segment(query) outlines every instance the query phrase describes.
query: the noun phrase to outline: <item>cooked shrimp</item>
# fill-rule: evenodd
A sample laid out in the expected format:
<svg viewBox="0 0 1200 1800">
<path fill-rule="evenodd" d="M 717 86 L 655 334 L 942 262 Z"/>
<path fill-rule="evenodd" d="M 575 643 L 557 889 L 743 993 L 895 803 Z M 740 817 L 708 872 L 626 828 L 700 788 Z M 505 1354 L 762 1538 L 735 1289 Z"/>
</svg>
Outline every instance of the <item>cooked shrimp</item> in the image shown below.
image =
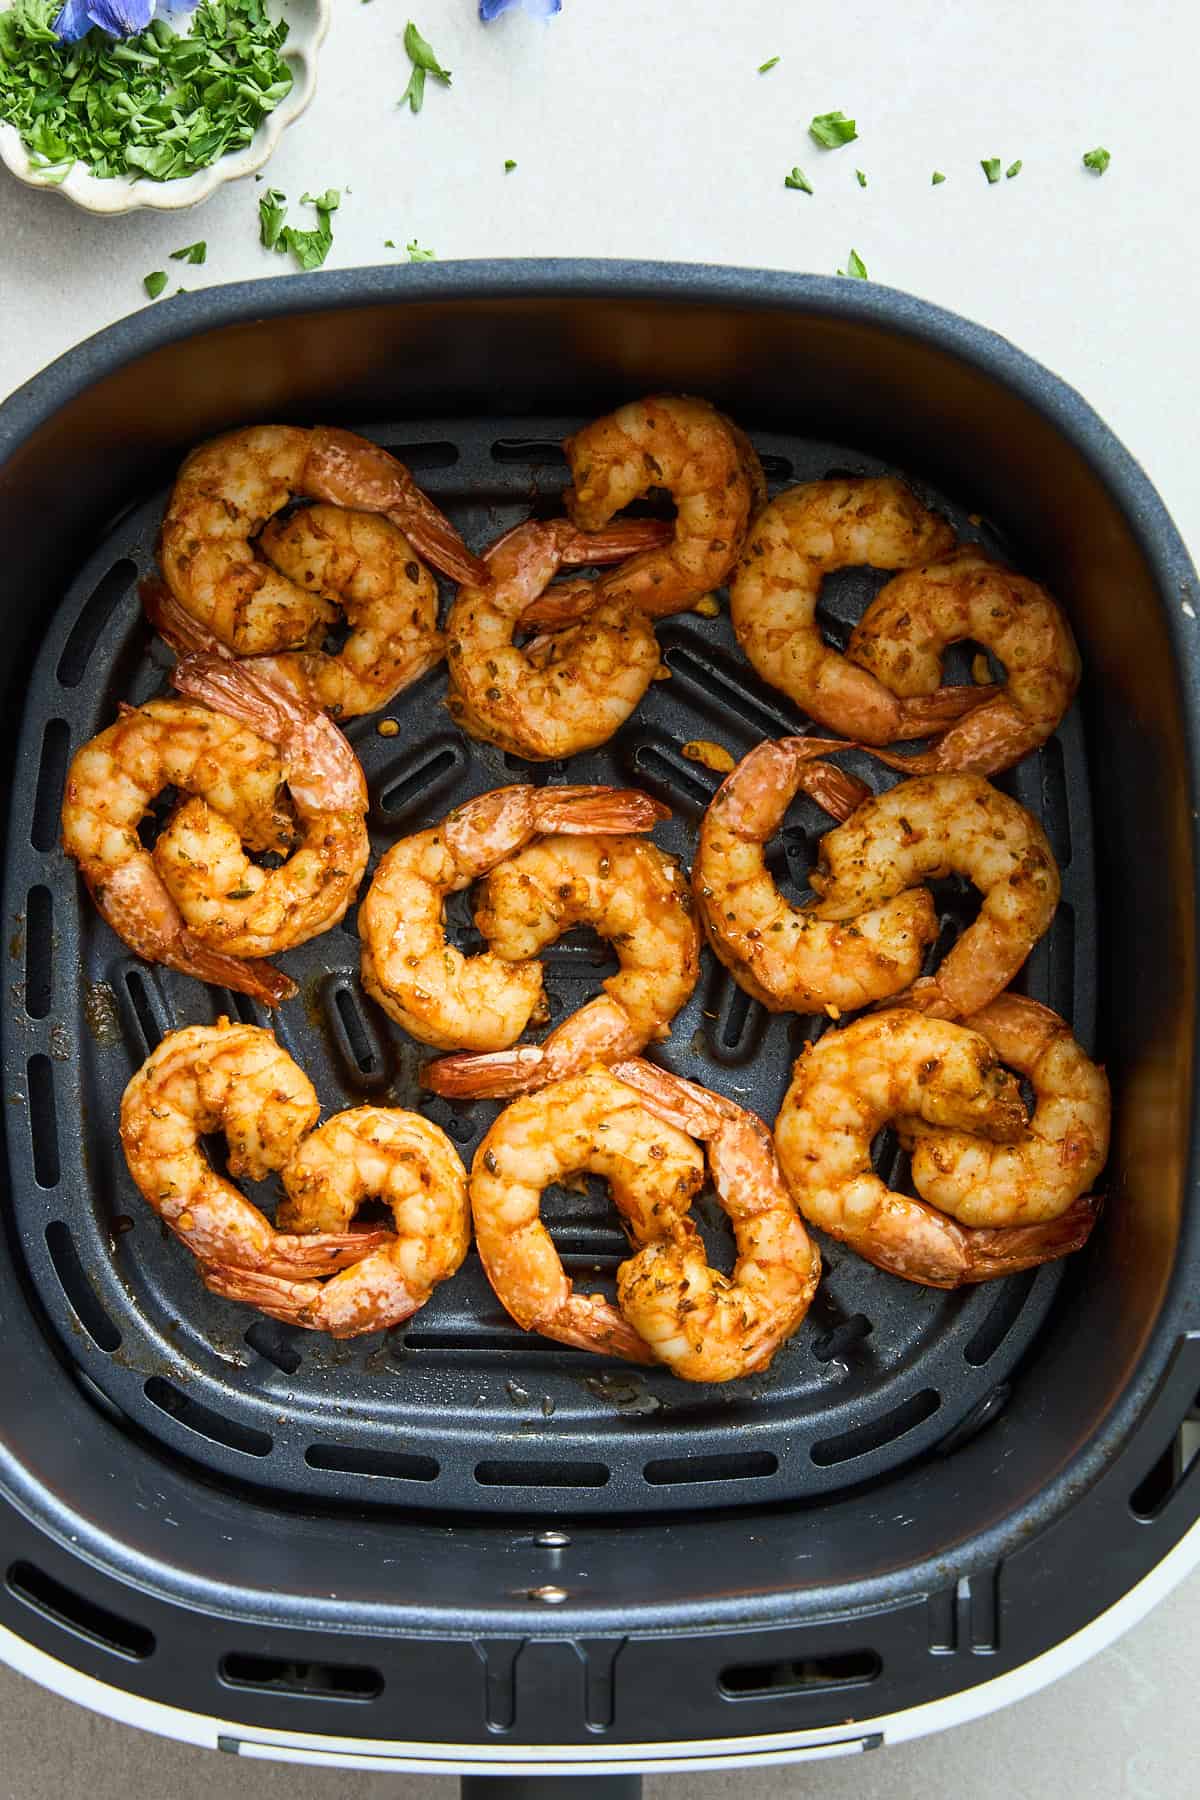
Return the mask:
<svg viewBox="0 0 1200 1800">
<path fill-rule="evenodd" d="M 467 801 L 439 824 L 393 844 L 380 862 L 359 912 L 363 986 L 391 1017 L 422 1042 L 443 1049 L 495 1050 L 514 1044 L 542 1001 L 542 969 L 537 962 L 508 962 L 491 951 L 469 958 L 445 940 L 444 899 L 468 886 L 541 833 L 611 833 L 648 831 L 667 811 L 638 790 L 585 787 L 535 788 L 527 785 L 502 788 Z"/>
<path fill-rule="evenodd" d="M 182 700 L 156 700 L 136 709 L 123 707 L 118 721 L 77 750 L 69 768 L 62 810 L 62 845 L 76 863 L 105 921 L 137 955 L 275 1005 L 296 992 L 293 982 L 267 964 L 220 952 L 189 928 L 137 830 L 159 793 L 173 786 L 222 817 L 240 841 L 260 850 L 286 850 L 291 840 L 292 822 L 279 805 L 285 771 L 274 746 L 240 724 L 201 705 Z"/>
<path fill-rule="evenodd" d="M 365 820 L 367 797 L 363 772 L 349 744 L 331 721 L 288 690 L 274 686 L 244 662 L 196 655 L 185 658 L 172 674 L 175 685 L 188 696 L 205 701 L 277 746 L 301 828 L 298 846 L 282 866 L 268 870 L 249 861 L 236 827 L 202 799 L 190 798 L 176 810 L 154 847 L 155 867 L 192 932 L 208 946 L 235 957 L 278 953 L 310 940 L 340 920 L 357 891 L 370 852 Z"/>
<path fill-rule="evenodd" d="M 648 687 L 660 660 L 653 629 L 641 612 L 611 601 L 594 607 L 581 624 L 536 637 L 520 649 L 512 642 L 528 608 L 562 567 L 596 565 L 624 559 L 645 543 L 660 541 L 663 529 L 653 522 L 621 522 L 590 539 L 565 520 L 522 525 L 500 539 L 485 556 L 492 585 L 462 587 L 445 622 L 450 683 L 447 705 L 452 717 L 471 735 L 532 760 L 558 759 L 606 742 L 633 711 Z"/>
<path fill-rule="evenodd" d="M 693 874 L 693 889 L 710 945 L 743 989 L 773 1011 L 852 1010 L 901 991 L 919 975 L 924 948 L 936 938 L 937 922 L 930 894 L 920 889 L 868 897 L 839 916 L 845 923 L 819 916 L 817 908 L 795 905 L 779 891 L 766 865 L 764 847 L 780 825 L 816 754 L 846 747 L 820 739 L 787 738 L 760 743 L 725 780 L 703 818 Z"/>
<path fill-rule="evenodd" d="M 325 596 L 297 583 L 257 552 L 256 540 L 270 520 L 294 499 L 307 498 L 388 517 L 427 562 L 458 581 L 487 582 L 487 572 L 443 514 L 419 491 L 406 467 L 370 441 L 339 429 L 259 426 L 228 433 L 199 446 L 184 461 L 169 500 L 160 538 L 160 556 L 166 580 L 180 604 L 240 656 L 306 647 L 331 623 L 335 611 Z"/>
<path fill-rule="evenodd" d="M 166 1035 L 130 1081 L 121 1100 L 120 1137 L 132 1179 L 151 1207 L 200 1260 L 287 1278 L 332 1272 L 359 1261 L 388 1240 L 381 1231 L 318 1230 L 302 1236 L 278 1230 L 208 1161 L 199 1142 L 205 1134 L 220 1133 L 227 1139 L 229 1175 L 257 1181 L 285 1166 L 320 1114 L 313 1085 L 268 1030 L 221 1019 L 214 1025 L 192 1025 Z"/>
<path fill-rule="evenodd" d="M 670 1021 L 691 996 L 699 974 L 699 938 L 686 871 L 654 844 L 629 837 L 551 837 L 532 845 L 496 868 L 485 882 L 474 918 L 492 953 L 514 963 L 527 962 L 574 925 L 589 924 L 616 949 L 620 969 L 601 984 L 606 992 L 576 1011 L 537 1046 L 524 1046 L 483 1056 L 462 1055 L 439 1060 L 423 1070 L 423 1084 L 442 1094 L 496 1097 L 521 1092 L 581 1072 L 591 1064 L 635 1055 L 649 1043 L 669 1036 Z"/>
<path fill-rule="evenodd" d="M 923 1198 L 964 1225 L 1006 1227 L 1043 1223 L 1064 1216 L 1092 1187 L 1107 1158 L 1111 1105 L 1105 1072 L 1087 1057 L 1065 1021 L 1051 1010 L 1030 999 L 1007 992 L 962 1023 L 984 1036 L 1002 1061 L 1029 1079 L 1036 1097 L 1035 1111 L 1022 1138 L 1011 1144 L 999 1144 L 920 1121 L 897 1121 L 901 1136 L 912 1151 L 912 1181 Z"/>
<path fill-rule="evenodd" d="M 883 759 L 911 774 L 964 769 L 987 775 L 1007 769 L 1050 737 L 1070 704 L 1080 680 L 1080 660 L 1070 627 L 1058 604 L 1042 586 L 1011 571 L 978 549 L 965 547 L 948 559 L 897 577 L 882 590 L 856 627 L 846 653 L 852 662 L 873 675 L 907 704 L 923 705 L 920 697 L 941 693 L 979 694 L 979 688 L 939 689 L 943 653 L 950 644 L 967 638 L 986 646 L 1006 668 L 1006 684 L 949 729 L 933 748 L 915 756 Z"/>
<path fill-rule="evenodd" d="M 655 1118 L 638 1095 L 598 1064 L 584 1073 L 517 1099 L 496 1119 L 474 1156 L 469 1188 L 477 1245 L 487 1276 L 503 1306 L 524 1330 L 535 1330 L 562 1343 L 642 1362 L 653 1361 L 652 1351 L 604 1296 L 576 1294 L 540 1216 L 541 1195 L 546 1186 L 585 1172 L 605 1177 L 633 1243 L 643 1246 L 671 1229 L 684 1215 L 703 1181 L 703 1160 L 697 1145 L 682 1131 Z"/>
<path fill-rule="evenodd" d="M 277 572 L 343 610 L 351 630 L 337 655 L 318 650 L 285 652 L 256 659 L 256 666 L 268 679 L 295 689 L 303 698 L 342 719 L 378 710 L 437 663 L 444 655 L 444 640 L 436 625 L 438 600 L 436 584 L 401 531 L 383 516 L 315 504 L 284 519 L 272 519 L 258 540 L 258 548 Z M 147 579 L 140 588 L 148 618 L 181 656 L 189 651 L 232 654 L 210 626 L 195 619 L 162 582 Z"/>
<path fill-rule="evenodd" d="M 1017 1084 L 984 1036 L 959 1024 L 895 1009 L 827 1033 L 798 1060 L 774 1132 L 784 1178 L 803 1216 L 879 1267 L 931 1287 L 952 1288 L 1009 1274 L 1070 1253 L 1086 1240 L 1095 1216 L 1094 1204 L 1078 1200 L 1056 1219 L 998 1228 L 958 1224 L 924 1201 L 891 1191 L 871 1170 L 872 1137 L 890 1120 L 926 1122 L 1021 1147 L 1027 1124 Z"/>
<path fill-rule="evenodd" d="M 948 553 L 955 543 L 954 532 L 945 520 L 925 507 L 903 483 L 890 478 L 850 478 L 815 482 L 791 489 L 774 500 L 755 521 L 730 588 L 732 621 L 740 646 L 763 679 L 785 692 L 821 724 L 871 745 L 929 735 L 980 704 L 992 690 L 961 685 L 939 688 L 936 682 L 909 690 L 916 698 L 898 699 L 884 680 L 855 665 L 824 641 L 816 613 L 824 577 L 836 569 L 866 564 L 883 569 L 907 569 Z"/>
<path fill-rule="evenodd" d="M 439 1127 L 416 1113 L 367 1105 L 334 1116 L 300 1143 L 284 1167 L 282 1177 L 287 1198 L 276 1211 L 279 1227 L 292 1232 L 346 1234 L 359 1207 L 368 1199 L 381 1198 L 391 1207 L 397 1235 L 383 1247 L 327 1282 L 286 1280 L 256 1271 L 210 1263 L 203 1270 L 205 1285 L 226 1298 L 247 1302 L 285 1322 L 344 1338 L 389 1328 L 412 1316 L 427 1301 L 436 1285 L 456 1273 L 470 1242 L 465 1169 L 455 1148 Z"/>
<path fill-rule="evenodd" d="M 759 459 L 744 432 L 705 400 L 683 396 L 654 395 L 627 405 L 579 430 L 563 444 L 574 481 L 563 499 L 572 522 L 585 532 L 602 531 L 620 510 L 654 489 L 667 489 L 677 508 L 670 542 L 648 550 L 596 582 L 595 601 L 614 601 L 654 618 L 685 610 L 725 580 L 739 556 L 751 518 L 766 500 L 766 486 Z M 536 605 L 525 615 L 528 624 L 547 624 L 556 615 Z"/>
<path fill-rule="evenodd" d="M 820 1254 L 795 1209 L 782 1178 L 769 1131 L 755 1115 L 729 1101 L 639 1059 L 613 1064 L 613 1075 L 637 1092 L 648 1112 L 704 1142 L 718 1198 L 733 1226 L 738 1255 L 731 1278 L 711 1268 L 700 1236 L 687 1218 L 677 1221 L 670 1236 L 659 1236 L 621 1266 L 617 1276 L 619 1305 L 627 1321 L 676 1375 L 695 1382 L 722 1382 L 763 1370 L 807 1314 L 820 1277 Z"/>
<path fill-rule="evenodd" d="M 866 801 L 850 819 L 822 838 L 820 867 L 809 878 L 820 899 L 811 910 L 823 920 L 851 919 L 926 880 L 956 873 L 968 877 L 985 895 L 979 916 L 962 935 L 932 977 L 918 981 L 901 1002 L 951 1019 L 977 1012 L 1009 984 L 1052 921 L 1060 895 L 1060 875 L 1041 825 L 1028 811 L 976 774 L 918 776 Z"/>
</svg>

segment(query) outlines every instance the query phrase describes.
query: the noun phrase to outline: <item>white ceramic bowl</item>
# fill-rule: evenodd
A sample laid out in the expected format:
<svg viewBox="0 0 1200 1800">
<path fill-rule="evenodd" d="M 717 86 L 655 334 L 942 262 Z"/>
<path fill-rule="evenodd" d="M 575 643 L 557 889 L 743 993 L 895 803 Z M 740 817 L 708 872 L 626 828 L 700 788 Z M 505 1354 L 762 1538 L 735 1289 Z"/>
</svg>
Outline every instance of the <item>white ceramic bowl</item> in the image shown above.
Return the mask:
<svg viewBox="0 0 1200 1800">
<path fill-rule="evenodd" d="M 95 178 L 83 164 L 77 164 L 65 180 L 56 184 L 34 166 L 14 126 L 0 122 L 0 160 L 23 184 L 58 193 L 85 211 L 100 215 L 117 215 L 141 209 L 172 211 L 192 207 L 209 197 L 223 183 L 255 173 L 268 161 L 284 129 L 301 115 L 315 91 L 317 54 L 331 22 L 334 0 L 280 0 L 280 14 L 289 24 L 289 35 L 282 53 L 293 73 L 293 85 L 287 97 L 264 119 L 249 144 L 188 177 L 166 182 L 131 177 Z M 0 11 L 9 10 L 13 0 L 0 0 Z"/>
</svg>

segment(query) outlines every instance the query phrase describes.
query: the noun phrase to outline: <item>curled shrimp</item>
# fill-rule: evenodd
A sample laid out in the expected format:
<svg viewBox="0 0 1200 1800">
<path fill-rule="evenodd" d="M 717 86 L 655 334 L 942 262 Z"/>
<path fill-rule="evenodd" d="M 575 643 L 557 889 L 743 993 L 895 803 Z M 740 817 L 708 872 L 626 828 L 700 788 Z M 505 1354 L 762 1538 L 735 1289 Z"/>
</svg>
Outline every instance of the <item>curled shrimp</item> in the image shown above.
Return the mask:
<svg viewBox="0 0 1200 1800">
<path fill-rule="evenodd" d="M 206 1287 L 226 1298 L 247 1303 L 287 1323 L 345 1338 L 396 1326 L 424 1305 L 436 1285 L 453 1275 L 463 1261 L 470 1241 L 465 1169 L 454 1146 L 437 1125 L 419 1115 L 398 1109 L 364 1106 L 337 1114 L 300 1143 L 282 1169 L 286 1197 L 276 1212 L 279 1227 L 293 1233 L 348 1233 L 357 1210 L 367 1200 L 378 1198 L 390 1205 L 397 1234 L 386 1244 L 327 1281 L 288 1280 L 256 1270 L 209 1263 L 202 1271 Z"/>
<path fill-rule="evenodd" d="M 175 811 L 154 848 L 155 865 L 190 930 L 209 946 L 231 956 L 256 956 L 280 952 L 310 940 L 340 920 L 358 889 L 370 851 L 365 820 L 367 797 L 363 772 L 348 742 L 329 719 L 286 689 L 276 687 L 244 662 L 197 655 L 184 658 L 172 675 L 177 689 L 248 727 L 277 747 L 300 826 L 299 843 L 285 863 L 269 871 L 250 862 L 236 826 L 201 798 L 189 798 Z"/>
<path fill-rule="evenodd" d="M 532 760 L 558 759 L 606 742 L 639 704 L 659 664 L 657 641 L 647 618 L 627 605 L 609 601 L 591 608 L 582 622 L 535 637 L 522 648 L 513 641 L 531 605 L 563 567 L 597 565 L 627 558 L 640 547 L 661 540 L 662 528 L 652 521 L 622 522 L 590 538 L 564 520 L 528 523 L 503 536 L 486 554 L 490 584 L 462 586 L 446 621 L 449 686 L 447 705 L 452 716 L 470 735 Z M 596 584 L 569 583 L 569 596 L 591 595 Z M 560 609 L 564 606 L 563 589 L 554 588 L 548 598 Z"/>
<path fill-rule="evenodd" d="M 813 482 L 780 494 L 756 519 L 730 588 L 732 622 L 741 648 L 762 678 L 785 692 L 821 724 L 872 746 L 930 734 L 980 704 L 992 690 L 960 685 L 941 688 L 935 682 L 892 692 L 893 684 L 870 666 L 858 667 L 824 641 L 816 613 L 824 577 L 836 569 L 867 564 L 882 569 L 908 569 L 948 553 L 956 540 L 949 523 L 923 505 L 904 484 L 892 478 L 847 478 Z"/>
<path fill-rule="evenodd" d="M 422 558 L 455 580 L 487 582 L 486 571 L 442 513 L 420 492 L 406 467 L 370 441 L 338 429 L 258 426 L 228 433 L 200 445 L 183 462 L 169 500 L 160 535 L 160 558 L 167 583 L 182 606 L 240 656 L 306 647 L 336 616 L 325 596 L 290 578 L 260 552 L 259 534 L 290 501 L 305 498 L 384 516 L 399 528 Z"/>
<path fill-rule="evenodd" d="M 986 646 L 1005 667 L 1007 682 L 957 722 L 925 753 L 881 759 L 911 774 L 965 769 L 986 775 L 1008 769 L 1051 736 L 1070 704 L 1080 680 L 1080 659 L 1070 627 L 1058 604 L 1040 584 L 1016 574 L 976 548 L 964 548 L 945 560 L 900 576 L 882 590 L 853 631 L 847 657 L 913 706 L 939 692 L 971 694 L 970 687 L 939 689 L 943 653 L 950 644 L 967 638 Z"/>
<path fill-rule="evenodd" d="M 663 1363 L 684 1380 L 719 1383 L 763 1370 L 805 1317 L 818 1285 L 822 1261 L 783 1182 L 769 1131 L 755 1115 L 727 1100 L 643 1060 L 614 1063 L 612 1074 L 637 1092 L 648 1112 L 704 1142 L 717 1196 L 733 1226 L 738 1255 L 730 1278 L 711 1268 L 698 1233 L 687 1218 L 677 1221 L 672 1232 L 649 1243 L 618 1269 L 618 1302 L 623 1315 Z"/>
<path fill-rule="evenodd" d="M 1022 1149 L 1028 1125 L 1017 1085 L 984 1035 L 955 1023 L 900 1009 L 867 1018 L 826 1034 L 798 1060 L 775 1127 L 776 1147 L 786 1182 L 802 1215 L 880 1268 L 928 1286 L 949 1289 L 1010 1274 L 1069 1253 L 1085 1243 L 1097 1212 L 1093 1202 L 1077 1201 L 1055 1217 L 1030 1224 L 996 1227 L 959 1224 L 925 1201 L 892 1191 L 871 1170 L 871 1139 L 890 1120 L 902 1121 L 910 1137 L 925 1129 L 915 1121 Z"/>
<path fill-rule="evenodd" d="M 687 877 L 676 860 L 651 843 L 630 837 L 553 836 L 542 839 L 496 867 L 484 884 L 474 918 L 492 953 L 514 963 L 527 962 L 574 925 L 587 924 L 614 946 L 621 967 L 601 984 L 606 991 L 575 1012 L 537 1046 L 523 1046 L 486 1055 L 461 1055 L 436 1061 L 423 1071 L 423 1084 L 442 1094 L 497 1097 L 517 1093 L 584 1071 L 591 1063 L 636 1055 L 647 1044 L 667 1037 L 671 1021 L 691 995 L 699 974 L 699 936 Z"/>
<path fill-rule="evenodd" d="M 879 905 L 927 880 L 955 873 L 967 876 L 984 895 L 980 914 L 945 957 L 933 977 L 918 980 L 900 1003 L 954 1019 L 976 1012 L 1007 987 L 1053 919 L 1060 895 L 1060 876 L 1042 826 L 1026 809 L 975 774 L 940 774 L 914 778 L 866 801 L 849 819 L 822 838 L 819 869 L 809 876 L 819 898 L 812 911 L 823 920 L 857 919 L 864 908 Z"/>
<path fill-rule="evenodd" d="M 276 747 L 235 721 L 192 701 L 154 700 L 139 708 L 122 707 L 118 720 L 76 751 L 68 772 L 61 817 L 63 847 L 77 864 L 101 914 L 116 934 L 139 956 L 274 1005 L 296 993 L 293 982 L 267 964 L 220 949 L 190 927 L 137 829 L 159 793 L 173 787 L 207 809 L 210 819 L 219 816 L 239 841 L 259 850 L 284 851 L 291 841 L 292 823 L 279 804 L 285 772 Z"/>
<path fill-rule="evenodd" d="M 227 1140 L 229 1176 L 258 1180 L 284 1167 L 319 1116 L 319 1103 L 310 1081 L 268 1030 L 221 1019 L 214 1025 L 190 1025 L 167 1035 L 131 1079 L 121 1100 L 120 1137 L 130 1174 L 147 1203 L 200 1260 L 287 1279 L 329 1273 L 355 1263 L 387 1241 L 387 1232 L 320 1229 L 303 1235 L 278 1230 L 207 1159 L 199 1142 L 205 1134 L 221 1133 Z"/>
<path fill-rule="evenodd" d="M 490 1283 L 503 1306 L 523 1329 L 537 1331 L 560 1342 L 644 1363 L 654 1360 L 650 1349 L 614 1305 L 602 1296 L 577 1294 L 539 1214 L 543 1189 L 584 1172 L 605 1177 L 633 1243 L 644 1246 L 670 1229 L 686 1212 L 703 1181 L 703 1159 L 694 1141 L 681 1130 L 656 1118 L 633 1089 L 617 1080 L 600 1064 L 588 1071 L 515 1100 L 494 1122 L 474 1156 L 469 1185 L 477 1246 Z"/>
<path fill-rule="evenodd" d="M 936 938 L 937 921 L 930 893 L 909 883 L 867 897 L 831 918 L 812 906 L 796 906 L 781 893 L 767 867 L 764 847 L 781 824 L 791 800 L 817 765 L 810 758 L 845 746 L 824 740 L 787 738 L 760 744 L 728 775 L 703 818 L 693 874 L 693 889 L 709 944 L 743 989 L 772 1011 L 851 1010 L 902 991 L 919 976 L 924 949 Z"/>
<path fill-rule="evenodd" d="M 639 791 L 596 787 L 535 787 L 524 785 L 499 789 L 470 799 L 439 824 L 395 843 L 381 860 L 359 911 L 362 985 L 384 1010 L 416 1038 L 439 1049 L 496 1050 L 513 1045 L 542 1003 L 542 970 L 538 962 L 508 962 L 491 951 L 468 957 L 445 940 L 444 899 L 463 890 L 539 834 L 648 832 L 667 810 Z"/>
<path fill-rule="evenodd" d="M 1036 1107 L 1020 1140 L 1000 1144 L 920 1120 L 897 1120 L 902 1142 L 912 1151 L 912 1181 L 923 1198 L 967 1227 L 1040 1225 L 1068 1214 L 1093 1186 L 1107 1159 L 1111 1106 L 1108 1082 L 1102 1069 L 1088 1058 L 1065 1021 L 1050 1009 L 1026 997 L 1005 993 L 962 1023 L 985 1038 L 1002 1061 L 1031 1081 Z M 1086 1210 L 1077 1208 L 1074 1216 L 1081 1222 Z"/>
<path fill-rule="evenodd" d="M 724 581 L 737 560 L 752 516 L 766 500 L 766 485 L 759 459 L 744 432 L 705 400 L 685 396 L 653 395 L 626 405 L 576 432 L 564 445 L 573 480 L 563 499 L 571 521 L 585 532 L 601 532 L 621 509 L 655 489 L 668 490 L 677 507 L 670 542 L 648 549 L 595 583 L 594 601 L 613 601 L 654 618 L 685 610 Z M 528 624 L 547 624 L 556 616 L 548 607 L 532 606 L 525 617 Z"/>
</svg>

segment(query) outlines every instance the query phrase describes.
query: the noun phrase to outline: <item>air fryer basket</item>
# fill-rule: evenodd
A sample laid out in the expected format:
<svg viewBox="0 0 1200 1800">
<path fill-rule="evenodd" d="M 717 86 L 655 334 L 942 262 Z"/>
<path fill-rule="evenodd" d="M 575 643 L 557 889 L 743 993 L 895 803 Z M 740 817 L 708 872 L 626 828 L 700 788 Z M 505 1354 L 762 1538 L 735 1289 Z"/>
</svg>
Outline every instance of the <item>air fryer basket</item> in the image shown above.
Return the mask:
<svg viewBox="0 0 1200 1800">
<path fill-rule="evenodd" d="M 668 1745 L 777 1749 L 799 1741 L 874 1742 L 875 1721 L 1016 1669 L 1102 1613 L 1170 1550 L 1195 1517 L 1178 1441 L 1200 1384 L 1192 1181 L 1195 574 L 1146 480 L 1077 396 L 994 337 L 900 295 L 822 279 L 648 266 L 496 264 L 315 277 L 192 295 L 105 332 L 32 383 L 0 411 L 0 527 L 6 547 L 9 984 L 3 1021 L 8 1178 L 0 1283 L 8 1371 L 0 1397 L 1 1627 L 111 1689 L 209 1718 L 227 1747 L 306 1739 L 498 1767 L 539 1745 L 549 1763 L 662 1759 Z M 522 1337 L 497 1309 L 475 1260 L 403 1331 L 344 1345 L 286 1329 L 207 1296 L 130 1187 L 115 1141 L 115 1111 L 127 1076 L 166 1028 L 223 1011 L 260 1019 L 249 1002 L 133 962 L 100 924 L 57 848 L 57 813 L 70 749 L 161 684 L 166 660 L 139 620 L 135 591 L 179 451 L 206 434 L 253 418 L 348 423 L 396 449 L 477 546 L 531 510 L 549 515 L 566 476 L 557 440 L 588 415 L 652 386 L 706 393 L 748 426 L 775 488 L 836 469 L 901 471 L 972 536 L 1046 579 L 1069 607 L 1086 658 L 1082 699 L 1053 741 L 1004 782 L 1044 819 L 1064 872 L 1064 907 L 1025 977 L 1109 1062 L 1117 1113 L 1105 1215 L 1090 1247 L 1072 1262 L 952 1296 L 894 1281 L 834 1247 L 818 1305 L 766 1378 L 699 1390 Z M 397 702 L 398 738 L 351 726 L 370 781 L 375 851 L 471 794 L 513 779 L 637 781 L 676 809 L 661 841 L 687 856 L 714 778 L 679 754 L 687 737 L 713 737 L 738 752 L 803 720 L 745 668 L 725 621 L 684 618 L 659 628 L 668 679 L 601 753 L 538 769 L 464 741 L 442 709 L 440 673 Z M 416 1103 L 414 1046 L 360 995 L 353 922 L 284 960 L 303 988 L 277 1025 L 330 1108 L 368 1098 Z M 773 1114 L 809 1022 L 769 1018 L 710 964 L 662 1059 Z M 549 1212 L 571 1271 L 603 1286 L 621 1253 L 601 1195 L 553 1198 Z M 574 1008 L 605 970 L 595 944 L 566 942 L 549 959 L 551 1005 Z M 798 806 L 779 847 L 778 874 L 800 880 L 823 820 Z M 496 1108 L 424 1101 L 468 1155 Z M 831 630 L 857 617 L 875 584 L 858 575 L 832 585 Z M 970 913 L 965 895 L 945 891 L 945 941 Z"/>
</svg>

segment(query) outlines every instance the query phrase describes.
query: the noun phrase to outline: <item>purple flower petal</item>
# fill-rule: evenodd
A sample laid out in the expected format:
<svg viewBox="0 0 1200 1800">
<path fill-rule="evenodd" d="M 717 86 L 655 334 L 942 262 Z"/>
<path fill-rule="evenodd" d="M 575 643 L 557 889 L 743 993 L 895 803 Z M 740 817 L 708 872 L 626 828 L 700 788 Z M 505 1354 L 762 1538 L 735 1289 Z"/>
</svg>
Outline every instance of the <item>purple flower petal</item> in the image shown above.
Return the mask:
<svg viewBox="0 0 1200 1800">
<path fill-rule="evenodd" d="M 54 24 L 53 28 L 60 40 L 71 43 L 79 41 L 91 28 L 92 23 L 88 11 L 88 0 L 66 0 Z"/>
<path fill-rule="evenodd" d="M 115 37 L 121 37 L 145 30 L 154 14 L 155 8 L 154 0 L 89 0 L 88 13 L 92 23 Z"/>
<path fill-rule="evenodd" d="M 482 22 L 490 22 L 517 5 L 522 6 L 525 11 L 536 16 L 549 17 L 561 11 L 562 0 L 479 0 L 479 16 Z"/>
</svg>

